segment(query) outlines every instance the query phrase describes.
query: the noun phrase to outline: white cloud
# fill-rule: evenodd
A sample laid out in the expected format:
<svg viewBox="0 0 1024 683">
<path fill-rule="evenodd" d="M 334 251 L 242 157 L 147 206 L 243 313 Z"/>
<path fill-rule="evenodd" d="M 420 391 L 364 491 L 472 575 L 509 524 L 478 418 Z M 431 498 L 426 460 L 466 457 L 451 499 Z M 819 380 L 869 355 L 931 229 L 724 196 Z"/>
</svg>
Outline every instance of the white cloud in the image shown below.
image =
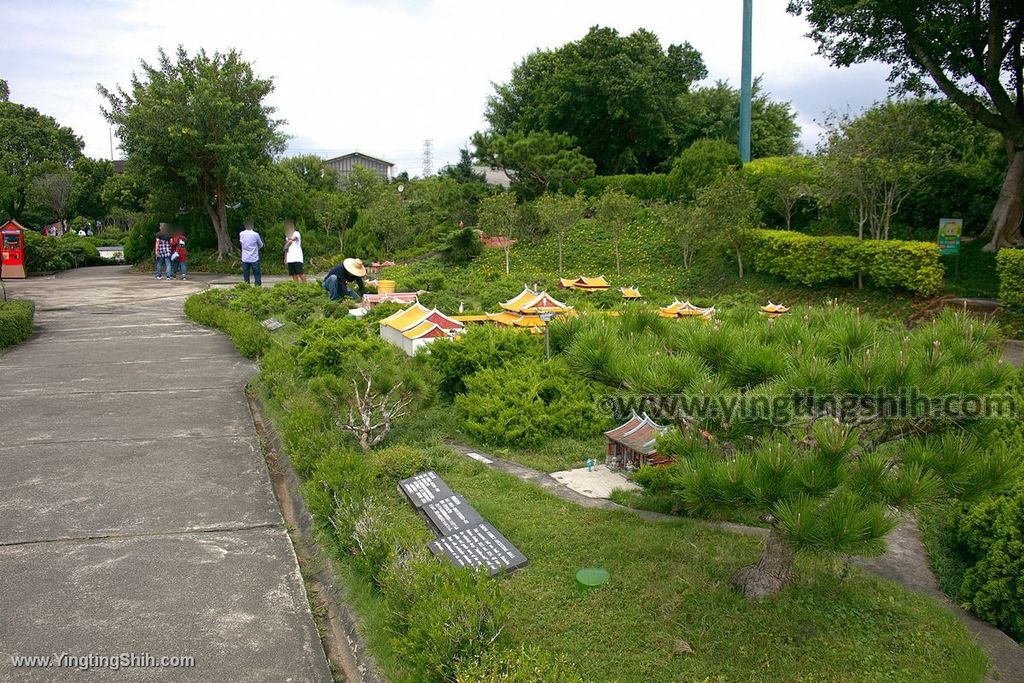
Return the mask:
<svg viewBox="0 0 1024 683">
<path fill-rule="evenodd" d="M 434 139 L 435 167 L 454 159 L 470 134 L 484 127 L 482 112 L 492 82 L 506 80 L 513 65 L 534 49 L 553 47 L 582 36 L 591 25 L 610 25 L 626 33 L 642 26 L 656 32 L 664 44 L 688 40 L 703 53 L 712 79 L 739 80 L 741 2 L 591 0 L 521 0 L 515 3 L 465 0 L 384 1 L 298 0 L 289 5 L 277 1 L 111 0 L 80 5 L 72 0 L 44 5 L 32 0 L 16 0 L 0 6 L 0 25 L 5 26 L 5 50 L 0 55 L 0 76 L 9 80 L 13 99 L 39 108 L 83 135 L 88 155 L 109 157 L 108 128 L 99 111 L 102 102 L 94 85 L 126 84 L 141 57 L 153 61 L 158 45 L 172 51 L 179 42 L 191 50 L 240 48 L 261 74 L 274 76 L 277 89 L 272 98 L 293 137 L 291 150 L 329 155 L 357 149 L 394 160 L 400 169 L 419 173 L 423 139 Z M 786 0 L 761 0 L 755 7 L 753 71 L 764 75 L 764 85 L 774 96 L 792 101 L 805 128 L 802 143 L 812 147 L 817 136 L 813 123 L 828 109 L 857 109 L 885 95 L 884 69 L 877 64 L 837 71 L 815 54 L 803 20 L 785 13 Z"/>
</svg>

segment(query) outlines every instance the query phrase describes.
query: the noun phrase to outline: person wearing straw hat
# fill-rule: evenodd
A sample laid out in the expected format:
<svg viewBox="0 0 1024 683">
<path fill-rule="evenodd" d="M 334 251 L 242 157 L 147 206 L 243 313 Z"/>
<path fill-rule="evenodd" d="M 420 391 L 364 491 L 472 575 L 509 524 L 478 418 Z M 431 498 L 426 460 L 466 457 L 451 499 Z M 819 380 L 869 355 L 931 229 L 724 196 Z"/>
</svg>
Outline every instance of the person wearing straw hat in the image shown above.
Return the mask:
<svg viewBox="0 0 1024 683">
<path fill-rule="evenodd" d="M 332 268 L 327 274 L 322 284 L 323 288 L 328 292 L 332 301 L 338 300 L 342 295 L 348 296 L 357 301 L 361 301 L 365 291 L 364 278 L 366 274 L 366 269 L 361 259 L 355 258 L 345 258 L 342 263 Z M 348 284 L 355 283 L 358 293 Z"/>
</svg>

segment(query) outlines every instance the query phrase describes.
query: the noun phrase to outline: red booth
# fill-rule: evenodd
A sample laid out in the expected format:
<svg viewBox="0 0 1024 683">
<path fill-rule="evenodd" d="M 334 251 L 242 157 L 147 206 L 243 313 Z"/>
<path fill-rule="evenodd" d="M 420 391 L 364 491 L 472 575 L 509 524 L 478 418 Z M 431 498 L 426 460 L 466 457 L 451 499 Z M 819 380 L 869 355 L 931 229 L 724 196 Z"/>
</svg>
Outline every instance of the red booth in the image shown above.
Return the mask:
<svg viewBox="0 0 1024 683">
<path fill-rule="evenodd" d="M 2 249 L 0 249 L 0 270 L 0 277 L 7 278 L 26 278 L 24 239 L 25 228 L 15 221 L 11 220 L 0 227 L 0 239 L 2 239 Z"/>
</svg>

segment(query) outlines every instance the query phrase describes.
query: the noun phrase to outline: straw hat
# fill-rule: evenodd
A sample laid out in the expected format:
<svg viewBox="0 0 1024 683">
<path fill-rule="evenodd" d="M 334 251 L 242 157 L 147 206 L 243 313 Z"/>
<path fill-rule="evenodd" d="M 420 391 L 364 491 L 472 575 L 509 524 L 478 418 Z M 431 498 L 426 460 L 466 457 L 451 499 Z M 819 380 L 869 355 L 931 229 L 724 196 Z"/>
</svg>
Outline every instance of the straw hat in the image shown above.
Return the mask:
<svg viewBox="0 0 1024 683">
<path fill-rule="evenodd" d="M 346 258 L 343 262 L 343 266 L 349 273 L 358 277 L 364 277 L 366 274 L 366 270 L 361 259 L 353 258 Z"/>
</svg>

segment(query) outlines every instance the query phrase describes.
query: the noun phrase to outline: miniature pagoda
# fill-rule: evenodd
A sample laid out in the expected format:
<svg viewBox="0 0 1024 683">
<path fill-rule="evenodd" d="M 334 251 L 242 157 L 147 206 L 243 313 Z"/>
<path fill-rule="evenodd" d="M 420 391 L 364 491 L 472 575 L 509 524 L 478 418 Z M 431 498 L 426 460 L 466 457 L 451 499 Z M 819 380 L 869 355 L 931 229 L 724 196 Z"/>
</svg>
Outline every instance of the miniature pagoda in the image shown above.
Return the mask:
<svg viewBox="0 0 1024 683">
<path fill-rule="evenodd" d="M 381 338 L 400 348 L 411 357 L 421 348 L 438 339 L 452 339 L 465 330 L 462 323 L 445 315 L 436 309 L 428 309 L 417 302 L 411 307 L 395 313 L 379 321 Z"/>
<path fill-rule="evenodd" d="M 710 320 L 716 312 L 714 307 L 702 308 L 694 305 L 688 301 L 682 302 L 675 300 L 672 304 L 659 308 L 659 316 L 669 318 L 694 318 L 699 317 L 705 320 Z"/>
<path fill-rule="evenodd" d="M 609 469 L 615 471 L 620 470 L 633 471 L 645 465 L 663 465 L 672 462 L 672 458 L 660 455 L 656 450 L 656 438 L 669 431 L 672 427 L 658 425 L 645 413 L 638 416 L 634 411 L 625 423 L 604 433 L 608 440 L 606 464 Z"/>
<path fill-rule="evenodd" d="M 604 291 L 610 289 L 610 284 L 603 275 L 595 277 L 580 276 L 575 279 L 559 278 L 559 287 L 565 289 L 572 289 L 589 292 L 598 291 Z"/>
<path fill-rule="evenodd" d="M 767 305 L 761 307 L 760 312 L 765 315 L 772 319 L 788 313 L 791 308 L 780 304 L 774 304 L 769 299 Z"/>
<path fill-rule="evenodd" d="M 406 306 L 417 303 L 419 292 L 390 292 L 392 293 L 376 294 L 368 293 L 363 296 L 362 303 L 364 308 L 369 309 L 380 303 L 395 303 Z"/>
<path fill-rule="evenodd" d="M 628 300 L 637 300 L 642 299 L 642 295 L 637 287 L 633 286 L 634 287 L 621 287 L 620 290 L 623 299 Z"/>
<path fill-rule="evenodd" d="M 541 313 L 570 314 L 574 312 L 572 307 L 552 297 L 545 291 L 537 292 L 524 285 L 524 290 L 518 295 L 500 305 L 503 310 L 499 312 L 474 315 L 460 315 L 453 318 L 460 323 L 491 323 L 503 326 L 526 329 L 533 333 L 543 333 L 544 322 L 541 317 Z"/>
</svg>

